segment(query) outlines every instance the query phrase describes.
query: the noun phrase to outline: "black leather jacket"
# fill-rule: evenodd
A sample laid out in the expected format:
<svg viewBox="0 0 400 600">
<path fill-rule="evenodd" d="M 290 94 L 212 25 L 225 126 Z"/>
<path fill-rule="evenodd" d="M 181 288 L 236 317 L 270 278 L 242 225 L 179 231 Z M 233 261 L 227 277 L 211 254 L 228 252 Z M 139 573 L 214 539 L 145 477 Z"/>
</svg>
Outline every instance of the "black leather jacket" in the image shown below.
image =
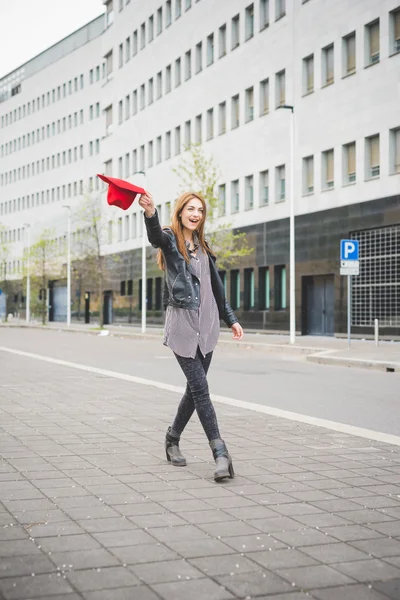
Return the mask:
<svg viewBox="0 0 400 600">
<path fill-rule="evenodd" d="M 149 241 L 154 248 L 161 248 L 165 260 L 165 264 L 164 309 L 168 305 L 186 309 L 198 309 L 200 305 L 200 281 L 193 273 L 192 269 L 178 249 L 175 237 L 171 229 L 161 229 L 157 212 L 150 218 L 144 217 Z M 226 299 L 223 285 L 215 264 L 215 257 L 208 252 L 212 288 L 218 309 L 220 318 L 230 327 L 239 321 Z"/>
</svg>

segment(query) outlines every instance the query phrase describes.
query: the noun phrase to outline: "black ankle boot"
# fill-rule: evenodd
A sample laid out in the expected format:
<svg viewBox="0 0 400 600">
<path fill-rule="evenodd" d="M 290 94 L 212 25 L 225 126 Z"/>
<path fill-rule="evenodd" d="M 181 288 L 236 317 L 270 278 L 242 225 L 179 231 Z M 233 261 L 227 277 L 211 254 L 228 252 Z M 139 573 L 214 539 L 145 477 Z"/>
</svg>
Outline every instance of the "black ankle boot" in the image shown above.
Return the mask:
<svg viewBox="0 0 400 600">
<path fill-rule="evenodd" d="M 214 481 L 220 481 L 226 477 L 233 478 L 234 476 L 234 471 L 231 457 L 228 452 L 227 448 L 223 440 L 219 439 L 209 441 L 211 447 L 216 464 L 216 469 L 214 475 Z"/>
<path fill-rule="evenodd" d="M 168 461 L 175 466 L 186 466 L 187 463 L 185 458 L 182 454 L 179 448 L 179 437 L 175 437 L 170 434 L 171 427 L 169 427 L 166 434 L 165 441 L 165 445 L 166 457 Z"/>
</svg>

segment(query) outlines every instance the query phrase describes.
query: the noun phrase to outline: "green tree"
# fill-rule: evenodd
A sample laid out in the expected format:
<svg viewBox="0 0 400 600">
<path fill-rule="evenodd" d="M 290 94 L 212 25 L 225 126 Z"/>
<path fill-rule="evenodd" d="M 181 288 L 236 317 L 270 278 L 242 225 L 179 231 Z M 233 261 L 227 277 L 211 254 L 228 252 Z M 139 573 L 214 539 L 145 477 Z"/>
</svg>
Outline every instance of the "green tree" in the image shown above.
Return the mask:
<svg viewBox="0 0 400 600">
<path fill-rule="evenodd" d="M 250 255 L 254 250 L 248 246 L 246 234 L 233 230 L 232 224 L 223 219 L 225 209 L 217 195 L 217 184 L 220 177 L 220 172 L 212 156 L 206 157 L 202 144 L 192 144 L 186 148 L 180 163 L 173 171 L 178 177 L 182 191 L 191 190 L 201 194 L 207 204 L 207 239 L 211 247 L 218 257 L 218 265 L 220 269 L 226 269 L 236 264 L 240 258 Z"/>
<path fill-rule="evenodd" d="M 5 297 L 5 321 L 7 322 L 8 318 L 7 301 L 8 293 L 9 289 L 8 278 L 8 268 L 9 260 L 11 252 L 11 246 L 9 240 L 8 242 L 6 227 L 0 224 L 0 282 L 2 291 Z"/>
<path fill-rule="evenodd" d="M 30 267 L 32 284 L 37 293 L 39 308 L 43 326 L 47 321 L 47 292 L 49 281 L 58 277 L 60 272 L 61 265 L 59 252 L 54 237 L 54 231 L 45 228 L 42 232 L 37 242 L 30 247 Z"/>
</svg>

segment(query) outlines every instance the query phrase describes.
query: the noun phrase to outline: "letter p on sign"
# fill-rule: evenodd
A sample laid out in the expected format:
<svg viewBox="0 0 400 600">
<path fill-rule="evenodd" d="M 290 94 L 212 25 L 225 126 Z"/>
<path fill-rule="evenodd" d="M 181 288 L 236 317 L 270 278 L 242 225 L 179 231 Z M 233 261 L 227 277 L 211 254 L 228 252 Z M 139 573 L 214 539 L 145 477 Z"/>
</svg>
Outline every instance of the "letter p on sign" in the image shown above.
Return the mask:
<svg viewBox="0 0 400 600">
<path fill-rule="evenodd" d="M 341 260 L 359 260 L 359 242 L 356 240 L 341 240 L 341 249 L 340 256 Z"/>
</svg>

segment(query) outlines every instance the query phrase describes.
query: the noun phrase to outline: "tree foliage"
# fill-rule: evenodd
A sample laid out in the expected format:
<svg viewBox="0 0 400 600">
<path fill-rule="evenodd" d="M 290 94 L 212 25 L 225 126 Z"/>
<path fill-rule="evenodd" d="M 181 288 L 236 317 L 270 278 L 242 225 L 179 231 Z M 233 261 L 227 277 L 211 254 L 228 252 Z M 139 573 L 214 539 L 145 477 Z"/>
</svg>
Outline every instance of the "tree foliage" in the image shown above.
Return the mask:
<svg viewBox="0 0 400 600">
<path fill-rule="evenodd" d="M 212 156 L 206 157 L 202 144 L 192 144 L 186 148 L 180 163 L 173 171 L 178 177 L 182 191 L 191 190 L 198 193 L 207 201 L 207 215 L 206 230 L 208 242 L 218 258 L 218 265 L 220 269 L 225 269 L 237 264 L 239 259 L 252 253 L 253 249 L 248 246 L 246 234 L 233 230 L 232 225 L 224 217 L 225 209 L 217 194 L 217 184 L 220 177 L 220 172 Z"/>
<path fill-rule="evenodd" d="M 41 314 L 42 323 L 45 324 L 47 320 L 47 291 L 50 280 L 55 279 L 59 276 L 60 268 L 60 254 L 54 236 L 54 232 L 50 229 L 44 229 L 39 238 L 30 248 L 30 272 L 33 289 L 37 292 L 35 296 L 37 299 L 38 307 Z"/>
<path fill-rule="evenodd" d="M 8 267 L 11 250 L 10 243 L 7 238 L 6 228 L 0 223 L 0 282 L 2 286 L 2 291 L 5 297 L 5 322 L 8 318 L 7 304 L 8 288 Z"/>
</svg>

